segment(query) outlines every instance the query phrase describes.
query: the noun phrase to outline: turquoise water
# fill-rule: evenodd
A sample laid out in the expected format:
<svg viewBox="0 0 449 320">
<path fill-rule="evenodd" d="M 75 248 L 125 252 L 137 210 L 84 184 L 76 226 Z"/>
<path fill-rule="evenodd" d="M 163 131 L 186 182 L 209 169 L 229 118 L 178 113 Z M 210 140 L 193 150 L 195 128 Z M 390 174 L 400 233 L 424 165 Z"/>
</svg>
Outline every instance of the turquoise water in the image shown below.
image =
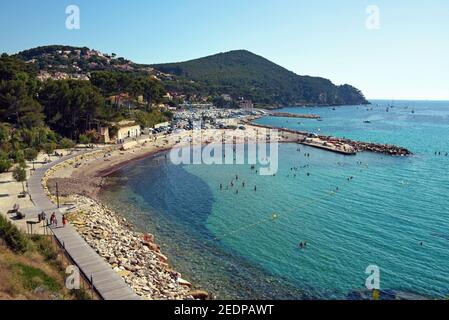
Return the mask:
<svg viewBox="0 0 449 320">
<path fill-rule="evenodd" d="M 279 170 L 276 176 L 259 176 L 247 165 L 172 165 L 163 155 L 138 161 L 115 173 L 111 178 L 112 183 L 103 194 L 104 198 L 139 228 L 156 234 L 157 239 L 175 267 L 199 287 L 213 292 L 220 298 L 341 299 L 351 298 L 353 292 L 363 290 L 366 277 L 365 270 L 370 264 L 380 267 L 380 285 L 382 290 L 411 292 L 430 298 L 449 297 L 449 200 L 447 196 L 449 180 L 446 170 L 449 160 L 444 153 L 449 152 L 449 102 L 425 102 L 401 101 L 385 112 L 391 102 L 374 101 L 372 106 L 349 106 L 333 108 L 286 108 L 281 111 L 321 114 L 323 121 L 287 118 L 263 118 L 260 123 L 367 141 L 397 144 L 408 148 L 415 154 L 411 157 L 392 157 L 371 153 L 361 153 L 356 156 L 345 156 L 294 144 L 279 145 Z M 307 241 L 306 249 L 298 249 L 299 241 Z M 234 179 L 234 187 L 228 185 Z M 220 182 L 225 186 L 221 191 Z"/>
</svg>

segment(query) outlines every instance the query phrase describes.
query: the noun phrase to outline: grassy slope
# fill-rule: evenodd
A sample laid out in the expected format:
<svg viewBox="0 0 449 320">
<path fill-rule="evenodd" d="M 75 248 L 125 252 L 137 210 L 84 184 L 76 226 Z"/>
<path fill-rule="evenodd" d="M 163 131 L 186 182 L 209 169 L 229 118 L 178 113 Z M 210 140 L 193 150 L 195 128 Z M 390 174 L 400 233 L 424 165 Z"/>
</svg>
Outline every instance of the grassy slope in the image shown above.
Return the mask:
<svg viewBox="0 0 449 320">
<path fill-rule="evenodd" d="M 0 300 L 61 300 L 88 299 L 88 295 L 82 290 L 70 291 L 65 288 L 65 279 L 64 266 L 57 258 L 57 254 L 49 238 L 42 236 L 34 236 L 29 238 L 22 233 L 0 216 Z M 5 230 L 6 224 L 9 230 L 14 229 L 13 236 L 17 241 L 13 242 L 4 239 L 11 235 L 6 235 Z M 21 244 L 18 248 L 14 243 L 19 243 Z"/>
</svg>

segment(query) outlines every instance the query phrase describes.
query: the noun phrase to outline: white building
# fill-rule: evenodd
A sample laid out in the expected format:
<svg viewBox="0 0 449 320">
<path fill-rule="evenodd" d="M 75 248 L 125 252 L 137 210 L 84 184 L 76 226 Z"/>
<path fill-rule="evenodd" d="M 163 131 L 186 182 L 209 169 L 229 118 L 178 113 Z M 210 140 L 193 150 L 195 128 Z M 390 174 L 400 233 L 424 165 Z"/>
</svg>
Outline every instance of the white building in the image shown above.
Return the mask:
<svg viewBox="0 0 449 320">
<path fill-rule="evenodd" d="M 132 121 L 122 121 L 118 123 L 119 130 L 118 128 L 117 134 L 117 138 L 118 140 L 122 140 L 130 138 L 135 138 L 140 136 L 141 134 L 141 130 L 140 125 L 139 125 Z"/>
</svg>

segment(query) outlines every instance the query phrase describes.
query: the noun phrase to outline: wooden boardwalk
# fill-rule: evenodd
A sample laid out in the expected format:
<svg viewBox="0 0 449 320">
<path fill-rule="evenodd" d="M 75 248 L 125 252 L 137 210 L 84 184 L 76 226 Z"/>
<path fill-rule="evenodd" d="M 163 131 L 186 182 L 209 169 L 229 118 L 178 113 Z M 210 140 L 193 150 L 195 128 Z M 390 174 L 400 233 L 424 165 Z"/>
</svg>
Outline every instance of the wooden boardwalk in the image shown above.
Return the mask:
<svg viewBox="0 0 449 320">
<path fill-rule="evenodd" d="M 118 274 L 112 269 L 110 265 L 91 248 L 79 234 L 72 225 L 69 224 L 64 227 L 51 228 L 59 242 L 64 245 L 65 249 L 85 276 L 92 280 L 95 289 L 104 300 L 141 300 Z M 62 213 L 57 207 L 47 196 L 41 182 L 47 170 L 60 163 L 69 159 L 90 151 L 90 150 L 63 157 L 53 162 L 35 170 L 35 172 L 28 181 L 28 190 L 33 202 L 38 209 L 46 212 L 48 217 L 54 211 L 60 224 L 62 220 Z"/>
</svg>

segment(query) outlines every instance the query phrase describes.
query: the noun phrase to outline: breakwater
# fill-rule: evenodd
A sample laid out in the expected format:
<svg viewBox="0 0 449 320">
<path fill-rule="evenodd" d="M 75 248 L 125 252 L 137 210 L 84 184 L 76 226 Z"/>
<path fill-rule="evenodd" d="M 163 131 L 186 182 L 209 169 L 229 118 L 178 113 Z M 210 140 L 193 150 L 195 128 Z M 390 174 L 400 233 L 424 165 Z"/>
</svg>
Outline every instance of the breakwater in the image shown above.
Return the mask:
<svg viewBox="0 0 449 320">
<path fill-rule="evenodd" d="M 393 156 L 409 156 L 413 154 L 411 151 L 406 148 L 388 144 L 383 144 L 359 141 L 355 141 L 350 139 L 333 137 L 333 136 L 318 135 L 308 132 L 272 126 L 256 124 L 252 122 L 245 122 L 253 126 L 269 129 L 275 129 L 285 136 L 282 137 L 290 142 L 295 141 L 302 144 L 348 155 L 353 155 L 359 152 L 367 151 L 370 152 L 380 153 Z"/>
<path fill-rule="evenodd" d="M 321 116 L 313 114 L 301 114 L 282 112 L 274 112 L 269 115 L 276 117 L 295 118 L 314 119 L 320 119 L 321 117 Z"/>
</svg>

